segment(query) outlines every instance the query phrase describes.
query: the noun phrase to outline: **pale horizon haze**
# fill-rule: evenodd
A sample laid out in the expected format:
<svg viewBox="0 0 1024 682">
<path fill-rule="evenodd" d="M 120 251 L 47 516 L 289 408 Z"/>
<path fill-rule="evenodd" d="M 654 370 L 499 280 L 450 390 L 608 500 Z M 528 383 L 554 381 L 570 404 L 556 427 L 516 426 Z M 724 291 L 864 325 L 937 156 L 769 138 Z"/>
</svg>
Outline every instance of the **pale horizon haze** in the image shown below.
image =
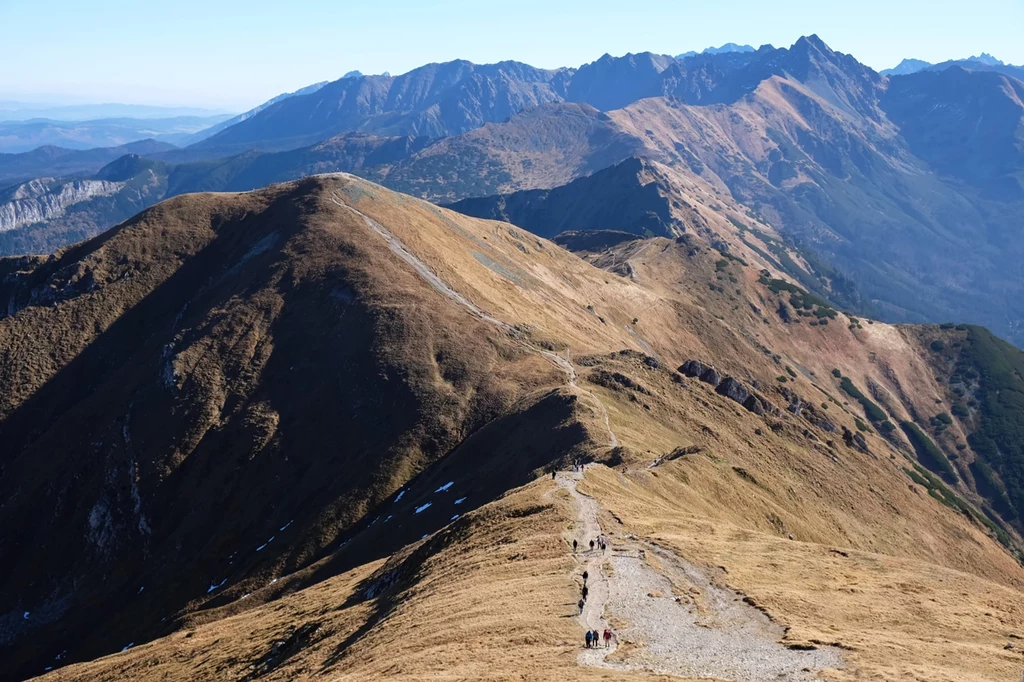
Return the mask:
<svg viewBox="0 0 1024 682">
<path fill-rule="evenodd" d="M 601 0 L 553 2 L 528 0 L 500 5 L 449 0 L 427 3 L 398 0 L 388 3 L 355 3 L 308 0 L 288 4 L 234 0 L 184 0 L 168 5 L 111 0 L 93 2 L 0 0 L 0 24 L 6 31 L 0 46 L 0 99 L 60 104 L 113 102 L 244 111 L 278 94 L 324 80 L 335 80 L 348 71 L 403 73 L 423 64 L 462 58 L 481 64 L 511 59 L 542 67 L 579 66 L 608 53 L 615 55 L 647 51 L 673 55 L 727 43 L 788 46 L 802 35 L 816 34 L 834 49 L 845 52 L 879 71 L 907 57 L 939 62 L 988 52 L 1007 63 L 1024 64 L 1024 43 L 1018 31 L 1024 24 L 1024 3 L 1004 0 L 909 2 L 820 3 L 803 0 L 770 3 L 742 0 L 715 3 L 651 1 L 628 4 Z"/>
</svg>

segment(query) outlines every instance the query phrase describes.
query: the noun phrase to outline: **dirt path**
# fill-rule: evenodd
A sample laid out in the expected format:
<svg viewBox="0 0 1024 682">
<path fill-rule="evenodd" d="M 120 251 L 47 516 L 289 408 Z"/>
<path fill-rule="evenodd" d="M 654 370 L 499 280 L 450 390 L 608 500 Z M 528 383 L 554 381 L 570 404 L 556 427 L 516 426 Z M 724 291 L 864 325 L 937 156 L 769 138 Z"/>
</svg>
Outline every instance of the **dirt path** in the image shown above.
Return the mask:
<svg viewBox="0 0 1024 682">
<path fill-rule="evenodd" d="M 842 667 L 842 660 L 835 649 L 791 650 L 779 642 L 785 633 L 764 614 L 743 601 L 740 594 L 716 584 L 705 571 L 664 548 L 628 535 L 607 534 L 610 542 L 607 553 L 589 551 L 589 540 L 601 534 L 598 501 L 576 490 L 583 473 L 559 472 L 556 482 L 575 499 L 579 523 L 572 533 L 588 550 L 577 554 L 578 576 L 587 569 L 591 591 L 579 621 L 582 628 L 603 631 L 609 620 L 620 626 L 615 629 L 618 647 L 580 651 L 579 664 L 621 670 L 640 670 L 677 676 L 746 682 L 815 680 L 817 670 Z"/>
</svg>

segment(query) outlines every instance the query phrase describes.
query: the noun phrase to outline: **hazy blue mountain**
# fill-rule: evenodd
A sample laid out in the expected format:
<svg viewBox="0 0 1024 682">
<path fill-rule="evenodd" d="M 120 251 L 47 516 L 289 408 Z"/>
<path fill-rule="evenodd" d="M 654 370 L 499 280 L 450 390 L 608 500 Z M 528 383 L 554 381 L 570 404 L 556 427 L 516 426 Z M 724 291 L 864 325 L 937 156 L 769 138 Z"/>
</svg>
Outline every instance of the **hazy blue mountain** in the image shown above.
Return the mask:
<svg viewBox="0 0 1024 682">
<path fill-rule="evenodd" d="M 99 119 L 127 118 L 146 119 L 164 119 L 182 117 L 201 117 L 230 116 L 232 112 L 221 110 L 187 107 L 165 107 L 114 103 L 104 104 L 52 105 L 14 101 L 0 101 L 0 121 L 23 121 L 40 118 L 56 121 L 87 121 Z"/>
<path fill-rule="evenodd" d="M 412 135 L 438 137 L 465 132 L 491 121 L 503 120 L 523 109 L 563 98 L 565 70 L 546 70 L 511 61 L 483 66 L 460 60 L 439 64 L 429 64 L 397 77 L 381 75 L 343 78 L 328 84 L 314 93 L 287 98 L 199 143 L 197 147 L 241 151 L 247 148 L 277 150 L 302 147 L 345 132 L 366 132 L 383 135 Z"/>
<path fill-rule="evenodd" d="M 186 142 L 190 136 L 229 117 L 225 114 L 212 117 L 179 117 L 163 119 L 140 119 L 128 118 L 81 121 L 58 121 L 46 119 L 37 119 L 0 123 L 0 152 L 13 153 L 24 152 L 48 145 L 80 150 L 118 146 L 146 139 L 152 139 L 177 145 Z"/>
<path fill-rule="evenodd" d="M 293 92 L 281 94 L 243 113 L 218 123 L 195 134 L 185 141 L 185 144 L 193 144 L 209 137 L 227 128 L 250 118 L 274 104 L 290 97 L 305 95 L 316 92 L 329 82 L 323 81 L 302 88 Z M 362 75 L 357 72 L 351 72 L 342 78 L 358 77 L 351 74 Z"/>
<path fill-rule="evenodd" d="M 695 51 L 689 51 L 676 56 L 677 59 L 683 59 L 695 56 L 699 54 L 719 54 L 731 52 L 737 52 L 741 53 L 750 52 L 755 52 L 757 49 L 749 45 L 740 45 L 730 42 L 718 47 L 708 47 L 699 53 Z"/>
<path fill-rule="evenodd" d="M 671 56 L 645 52 L 616 57 L 606 54 L 594 62 L 581 66 L 572 76 L 565 95 L 569 101 L 585 102 L 601 110 L 617 109 L 641 98 L 665 95 L 666 69 L 674 73 L 678 66 Z"/>
<path fill-rule="evenodd" d="M 1024 66 L 1017 66 L 1010 64 L 1006 64 L 986 53 L 982 53 L 981 55 L 958 60 L 952 60 L 933 65 L 928 69 L 934 71 L 941 71 L 955 66 L 974 71 L 990 71 L 1005 74 L 1024 81 Z"/>
<path fill-rule="evenodd" d="M 977 71 L 993 71 L 1007 74 L 1019 79 L 1024 79 L 1024 66 L 1018 66 L 1007 64 L 987 53 L 961 59 L 949 60 L 935 64 L 925 61 L 911 58 L 902 60 L 896 67 L 879 72 L 887 76 L 898 76 L 907 75 L 925 70 L 942 71 L 955 66 Z"/>
<path fill-rule="evenodd" d="M 0 187 L 29 179 L 48 175 L 57 177 L 96 172 L 105 165 L 118 158 L 128 154 L 148 155 L 174 149 L 173 145 L 148 139 L 116 147 L 108 147 L 85 150 L 75 150 L 52 146 L 42 146 L 31 151 L 15 154 L 0 154 Z"/>
<path fill-rule="evenodd" d="M 889 76 L 898 75 L 906 75 L 926 69 L 934 65 L 929 62 L 917 59 L 908 58 L 903 60 L 895 67 L 879 71 L 883 75 Z"/>
</svg>

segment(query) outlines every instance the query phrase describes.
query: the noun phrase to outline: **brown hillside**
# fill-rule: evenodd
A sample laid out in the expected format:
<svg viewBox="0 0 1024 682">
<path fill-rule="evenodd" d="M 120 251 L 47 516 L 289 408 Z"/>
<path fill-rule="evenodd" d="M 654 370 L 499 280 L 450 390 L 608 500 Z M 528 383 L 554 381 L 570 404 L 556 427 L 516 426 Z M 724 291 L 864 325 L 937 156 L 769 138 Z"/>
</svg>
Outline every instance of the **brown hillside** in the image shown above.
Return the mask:
<svg viewBox="0 0 1024 682">
<path fill-rule="evenodd" d="M 115 653 L 54 674 L 69 679 L 346 676 L 350 679 L 568 677 L 632 678 L 645 671 L 693 677 L 693 664 L 658 651 L 688 651 L 683 632 L 735 634 L 709 596 L 737 591 L 767 611 L 737 607 L 743 633 L 794 679 L 808 679 L 801 665 L 832 679 L 1002 679 L 1017 660 L 1000 648 L 1020 629 L 1024 570 L 979 517 L 946 506 L 908 476 L 917 456 L 902 435 L 882 433 L 853 398 L 843 393 L 833 369 L 876 398 L 891 419 L 928 417 L 939 389 L 912 331 L 848 317 L 819 302 L 796 311 L 793 292 L 740 229 L 720 216 L 717 230 L 628 243 L 581 258 L 507 223 L 472 219 L 346 175 L 317 177 L 248 194 L 187 196 L 160 205 L 108 233 L 47 260 L 10 262 L 3 292 L 13 312 L 0 321 L 0 374 L 7 385 L 0 436 L 14 447 L 3 461 L 2 545 L 20 556 L 2 575 L 3 633 L 11 677 Z M 577 657 L 573 560 L 558 537 L 592 539 L 598 523 L 612 539 L 614 559 L 591 561 L 604 591 L 580 621 L 611 623 L 624 639 L 609 658 Z M 651 587 L 658 610 L 682 609 L 686 593 L 704 626 L 650 628 L 614 576 L 635 570 L 639 580 L 670 582 L 680 602 Z M 586 507 L 570 476 L 550 484 L 548 466 L 576 457 L 603 461 L 578 483 L 595 500 Z M 691 359 L 715 367 L 713 384 L 676 370 Z M 884 614 L 874 624 L 838 610 L 840 605 Z M 805 666 L 787 647 L 819 647 Z M 956 605 L 964 592 L 978 603 L 965 613 Z M 826 598 L 849 588 L 850 602 Z"/>
</svg>

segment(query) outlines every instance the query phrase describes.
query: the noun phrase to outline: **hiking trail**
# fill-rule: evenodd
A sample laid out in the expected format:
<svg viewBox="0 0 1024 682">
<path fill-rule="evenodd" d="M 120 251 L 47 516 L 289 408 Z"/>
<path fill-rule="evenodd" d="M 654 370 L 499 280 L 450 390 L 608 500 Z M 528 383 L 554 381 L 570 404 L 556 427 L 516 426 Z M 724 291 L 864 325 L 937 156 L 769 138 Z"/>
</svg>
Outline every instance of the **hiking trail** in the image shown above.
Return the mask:
<svg viewBox="0 0 1024 682">
<path fill-rule="evenodd" d="M 608 552 L 589 551 L 589 541 L 602 533 L 599 519 L 600 507 L 596 499 L 577 491 L 577 484 L 584 474 L 580 472 L 559 472 L 555 482 L 572 496 L 578 511 L 578 524 L 571 532 L 585 550 L 577 552 L 578 576 L 588 570 L 590 592 L 579 621 L 582 628 L 601 632 L 613 622 L 613 647 L 581 650 L 577 660 L 582 665 L 625 671 L 641 671 L 685 677 L 748 682 L 771 680 L 798 682 L 817 679 L 818 670 L 843 667 L 838 651 L 828 646 L 813 650 L 794 650 L 781 643 L 785 631 L 761 611 L 743 601 L 741 595 L 714 582 L 705 570 L 688 562 L 666 548 L 630 535 L 607 532 Z"/>
</svg>

